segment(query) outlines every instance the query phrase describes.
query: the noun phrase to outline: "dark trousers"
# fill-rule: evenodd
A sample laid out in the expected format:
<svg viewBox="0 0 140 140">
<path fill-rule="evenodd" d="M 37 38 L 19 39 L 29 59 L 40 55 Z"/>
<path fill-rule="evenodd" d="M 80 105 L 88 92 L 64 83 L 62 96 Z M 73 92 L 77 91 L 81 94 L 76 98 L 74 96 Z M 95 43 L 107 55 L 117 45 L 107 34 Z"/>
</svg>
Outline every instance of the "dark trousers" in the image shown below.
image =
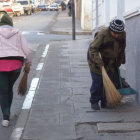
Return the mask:
<svg viewBox="0 0 140 140">
<path fill-rule="evenodd" d="M 69 8 L 69 16 L 71 16 L 71 8 Z"/>
<path fill-rule="evenodd" d="M 99 101 L 100 99 L 102 103 L 106 103 L 106 100 L 105 91 L 103 87 L 103 84 L 102 75 L 97 74 L 92 72 L 90 72 L 91 74 L 92 80 L 92 84 L 90 90 L 91 95 L 90 100 L 91 103 L 95 103 Z M 118 74 L 116 72 L 114 73 L 110 71 L 109 70 L 108 75 L 109 77 L 114 84 L 117 89 L 118 87 L 119 89 L 120 85 L 118 77 Z"/>
<path fill-rule="evenodd" d="M 99 101 L 100 99 L 102 102 L 106 102 L 106 99 L 104 90 L 103 86 L 102 75 L 101 75 L 91 72 L 92 82 L 92 84 L 90 90 L 91 95 L 90 100 L 91 103 L 95 103 Z"/>
<path fill-rule="evenodd" d="M 13 98 L 13 86 L 15 82 L 19 76 L 20 75 L 21 69 L 17 69 L 19 70 L 16 70 L 8 72 L 0 72 L 0 103 L 3 115 L 3 117 L 5 120 L 9 120 L 10 112 L 10 110 Z"/>
</svg>

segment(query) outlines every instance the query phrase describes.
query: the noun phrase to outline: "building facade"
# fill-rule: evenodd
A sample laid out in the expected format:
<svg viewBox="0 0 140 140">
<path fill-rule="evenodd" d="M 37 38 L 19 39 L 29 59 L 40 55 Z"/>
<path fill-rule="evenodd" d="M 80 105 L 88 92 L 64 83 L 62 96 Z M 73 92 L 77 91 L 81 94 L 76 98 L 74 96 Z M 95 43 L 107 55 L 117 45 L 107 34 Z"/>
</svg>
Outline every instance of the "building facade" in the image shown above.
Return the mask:
<svg viewBox="0 0 140 140">
<path fill-rule="evenodd" d="M 126 37 L 126 64 L 121 66 L 121 71 L 123 75 L 132 88 L 134 88 L 139 93 L 139 95 L 138 99 L 140 103 L 140 73 L 139 75 L 140 69 L 140 39 L 139 35 L 140 31 L 140 0 L 90 0 L 75 0 L 76 6 L 76 15 L 81 22 L 81 26 L 83 30 L 90 30 L 93 32 L 93 36 L 96 31 L 109 25 L 110 21 L 116 18 L 122 19 L 125 23 Z M 80 2 L 80 9 L 78 9 L 79 5 Z"/>
<path fill-rule="evenodd" d="M 126 38 L 126 64 L 120 67 L 122 74 L 133 89 L 134 88 L 139 94 L 138 99 L 140 103 L 140 73 L 139 75 L 140 67 L 140 42 L 139 36 L 140 28 L 140 1 L 138 0 L 93 0 L 92 3 L 93 10 L 92 15 L 92 20 L 93 24 L 92 29 L 93 33 L 100 29 L 102 27 L 108 26 L 111 20 L 115 19 L 113 18 L 118 18 L 124 21 L 125 22 Z"/>
<path fill-rule="evenodd" d="M 76 9 L 75 7 L 76 15 L 76 16 L 79 20 L 80 22 L 81 20 L 81 26 L 83 30 L 91 31 L 92 29 L 92 10 L 91 3 L 92 5 L 92 0 L 75 0 L 75 5 Z"/>
</svg>

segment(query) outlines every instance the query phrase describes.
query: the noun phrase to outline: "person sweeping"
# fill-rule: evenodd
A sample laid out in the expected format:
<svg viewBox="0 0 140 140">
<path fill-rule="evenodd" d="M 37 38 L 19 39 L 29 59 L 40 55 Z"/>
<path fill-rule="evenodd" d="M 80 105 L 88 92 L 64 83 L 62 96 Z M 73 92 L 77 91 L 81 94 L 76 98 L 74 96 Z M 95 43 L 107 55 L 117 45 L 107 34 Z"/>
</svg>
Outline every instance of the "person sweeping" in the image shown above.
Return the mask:
<svg viewBox="0 0 140 140">
<path fill-rule="evenodd" d="M 97 36 L 95 38 L 90 44 L 88 51 L 88 56 L 89 54 L 88 61 L 88 62 L 92 79 L 92 84 L 90 90 L 91 95 L 90 98 L 91 108 L 95 110 L 100 110 L 99 101 L 101 101 L 101 108 L 106 108 L 107 106 L 107 102 L 105 92 L 103 85 L 103 81 L 102 72 L 101 70 L 104 65 L 105 71 L 106 69 L 107 74 L 116 88 L 120 88 L 120 86 L 118 74 L 117 69 L 121 64 L 125 64 L 125 57 L 126 37 L 126 33 L 124 30 L 124 24 L 122 20 L 118 19 L 114 19 L 110 24 L 109 27 L 106 28 L 98 32 Z M 101 56 L 98 55 L 100 54 Z"/>
<path fill-rule="evenodd" d="M 6 127 L 9 126 L 11 106 L 13 98 L 13 86 L 15 82 L 18 78 L 20 74 L 23 63 L 25 63 L 24 72 L 29 73 L 30 69 L 31 60 L 30 53 L 27 42 L 18 29 L 14 28 L 13 27 L 13 22 L 11 18 L 10 18 L 8 14 L 4 14 L 1 19 L 0 24 L 0 103 L 3 116 L 2 125 L 2 126 Z"/>
</svg>

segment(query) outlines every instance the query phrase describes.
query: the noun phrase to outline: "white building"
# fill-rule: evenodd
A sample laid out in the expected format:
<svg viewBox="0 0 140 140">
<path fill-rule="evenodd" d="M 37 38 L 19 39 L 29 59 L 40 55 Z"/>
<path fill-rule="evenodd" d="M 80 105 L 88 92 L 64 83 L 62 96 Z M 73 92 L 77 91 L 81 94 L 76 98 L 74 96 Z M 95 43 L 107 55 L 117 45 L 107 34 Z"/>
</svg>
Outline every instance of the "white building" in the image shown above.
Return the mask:
<svg viewBox="0 0 140 140">
<path fill-rule="evenodd" d="M 91 8 L 92 0 L 75 0 L 76 11 L 75 9 L 76 13 L 76 17 L 81 21 L 81 26 L 83 30 L 92 30 L 92 8 L 91 10 L 92 6 Z"/>
<path fill-rule="evenodd" d="M 93 30 L 97 27 L 95 26 L 101 27 L 99 26 L 104 26 L 108 25 L 108 24 L 112 19 L 117 18 L 124 20 L 123 15 L 128 12 L 134 9 L 139 6 L 140 6 L 140 0 L 132 0 L 134 1 L 130 0 L 92 0 L 92 22 L 93 22 L 92 26 L 92 30 Z M 97 13 L 98 11 L 98 17 L 97 15 L 96 11 Z M 97 24 L 98 22 L 98 26 Z"/>
<path fill-rule="evenodd" d="M 75 0 L 76 10 L 76 16 L 77 14 L 80 21 L 81 21 L 81 25 L 82 29 L 87 30 L 94 30 L 98 25 L 98 27 L 108 25 L 108 24 L 113 18 L 117 17 L 123 19 L 123 15 L 127 12 L 132 10 L 139 6 L 140 6 L 140 0 Z M 99 20 L 96 20 L 97 19 Z"/>
<path fill-rule="evenodd" d="M 138 99 L 140 103 L 140 34 L 140 0 L 75 0 L 76 2 L 76 16 L 81 22 L 81 26 L 83 30 L 89 30 L 93 32 L 93 34 L 98 30 L 103 27 L 108 26 L 110 21 L 115 18 L 118 18 L 124 20 L 125 24 L 126 36 L 126 64 L 121 66 L 121 71 L 122 71 L 125 78 L 130 85 L 132 87 L 137 91 L 139 92 L 139 96 Z"/>
</svg>

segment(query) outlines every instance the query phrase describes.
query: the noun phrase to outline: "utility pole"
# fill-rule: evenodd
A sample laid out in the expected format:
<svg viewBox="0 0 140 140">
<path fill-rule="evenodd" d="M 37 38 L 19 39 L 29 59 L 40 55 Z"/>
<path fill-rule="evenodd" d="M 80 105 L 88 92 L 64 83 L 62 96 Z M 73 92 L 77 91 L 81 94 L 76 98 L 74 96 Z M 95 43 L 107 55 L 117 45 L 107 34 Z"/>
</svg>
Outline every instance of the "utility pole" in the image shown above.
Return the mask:
<svg viewBox="0 0 140 140">
<path fill-rule="evenodd" d="M 75 40 L 75 4 L 74 0 L 72 0 L 71 6 L 72 10 L 72 39 Z"/>
</svg>

